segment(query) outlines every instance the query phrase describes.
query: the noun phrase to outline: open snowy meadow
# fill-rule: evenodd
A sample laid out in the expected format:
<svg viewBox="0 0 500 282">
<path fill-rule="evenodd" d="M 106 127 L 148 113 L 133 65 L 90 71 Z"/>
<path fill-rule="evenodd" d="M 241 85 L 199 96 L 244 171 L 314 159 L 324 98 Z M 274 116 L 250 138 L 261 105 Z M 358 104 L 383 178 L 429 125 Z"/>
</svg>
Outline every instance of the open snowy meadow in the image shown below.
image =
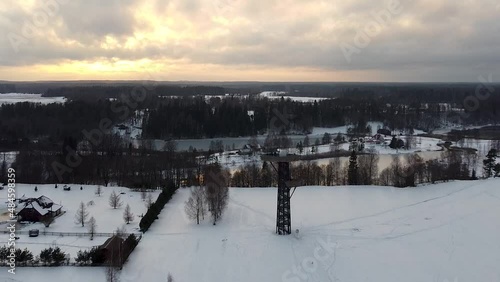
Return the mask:
<svg viewBox="0 0 500 282">
<path fill-rule="evenodd" d="M 276 188 L 231 189 L 229 205 L 221 221 L 214 227 L 207 218 L 200 226 L 187 219 L 184 212 L 184 204 L 190 194 L 187 188 L 178 191 L 143 238 L 120 274 L 122 282 L 143 281 L 165 281 L 170 272 L 176 281 L 249 281 L 348 281 L 420 282 L 425 281 L 500 281 L 500 224 L 497 224 L 500 211 L 500 178 L 480 181 L 457 181 L 406 189 L 370 186 L 346 187 L 299 187 L 292 199 L 292 236 L 275 236 Z M 0 281 L 54 281 L 56 276 L 58 281 L 105 281 L 104 268 L 60 267 L 56 268 L 18 268 L 16 276 L 0 271 Z M 122 224 L 121 212 L 115 216 L 114 211 L 97 199 L 96 208 L 91 213 L 95 214 L 102 231 L 111 231 Z M 61 218 L 61 223 L 54 223 L 54 229 L 77 230 L 78 226 Z M 137 205 L 133 210 L 137 214 L 141 201 L 138 194 L 125 199 Z M 71 197 L 65 197 L 62 203 L 70 209 L 74 204 L 64 204 Z M 79 190 L 67 193 L 78 198 Z M 71 209 L 66 216 L 74 218 Z M 58 201 L 56 195 L 46 193 Z M 104 194 L 102 202 L 108 198 Z"/>
</svg>

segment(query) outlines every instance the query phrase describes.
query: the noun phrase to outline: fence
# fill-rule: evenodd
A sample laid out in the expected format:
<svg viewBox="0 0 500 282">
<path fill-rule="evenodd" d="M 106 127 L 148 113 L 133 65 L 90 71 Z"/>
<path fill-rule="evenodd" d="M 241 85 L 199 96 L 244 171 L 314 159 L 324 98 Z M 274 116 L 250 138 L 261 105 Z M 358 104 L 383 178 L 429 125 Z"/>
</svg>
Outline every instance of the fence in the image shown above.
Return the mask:
<svg viewBox="0 0 500 282">
<path fill-rule="evenodd" d="M 50 236 L 61 236 L 59 237 L 67 236 L 80 237 L 89 236 L 91 235 L 87 232 L 55 232 L 45 231 L 41 231 L 40 230 L 39 235 Z M 111 237 L 117 234 L 115 233 L 94 233 L 93 236 L 96 237 Z M 16 235 L 29 235 L 29 231 L 27 230 L 16 230 Z M 130 234 L 134 234 L 137 237 L 142 236 L 142 233 L 122 233 L 125 238 L 129 236 Z M 11 232 L 7 230 L 2 230 L 1 233 L 6 234 L 10 234 Z"/>
</svg>

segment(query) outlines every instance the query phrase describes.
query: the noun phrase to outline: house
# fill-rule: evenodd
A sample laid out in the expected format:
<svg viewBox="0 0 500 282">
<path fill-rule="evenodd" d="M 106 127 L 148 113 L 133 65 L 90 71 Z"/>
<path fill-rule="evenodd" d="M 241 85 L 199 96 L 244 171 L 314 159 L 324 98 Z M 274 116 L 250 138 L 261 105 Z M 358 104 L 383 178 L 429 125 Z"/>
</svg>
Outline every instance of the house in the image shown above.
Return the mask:
<svg viewBox="0 0 500 282">
<path fill-rule="evenodd" d="M 253 153 L 252 147 L 248 144 L 244 145 L 239 151 L 238 149 L 238 154 L 241 155 L 249 155 Z"/>
<path fill-rule="evenodd" d="M 62 210 L 62 206 L 54 203 L 51 199 L 45 196 L 41 196 L 37 198 L 28 198 L 24 196 L 18 199 L 20 210 L 17 214 L 18 221 L 24 221 L 39 222 L 45 219 L 55 217 L 61 214 Z"/>
<path fill-rule="evenodd" d="M 262 150 L 260 144 L 254 144 L 256 145 L 249 144 L 245 144 L 242 148 L 238 150 L 238 154 L 241 155 L 251 155 Z"/>
</svg>

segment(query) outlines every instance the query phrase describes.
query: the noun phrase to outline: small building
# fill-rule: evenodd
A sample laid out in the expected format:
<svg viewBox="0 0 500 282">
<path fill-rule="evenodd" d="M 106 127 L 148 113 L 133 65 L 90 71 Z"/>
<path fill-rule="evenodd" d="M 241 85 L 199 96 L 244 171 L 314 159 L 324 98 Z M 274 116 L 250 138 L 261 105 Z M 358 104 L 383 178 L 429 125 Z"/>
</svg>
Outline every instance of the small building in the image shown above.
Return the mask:
<svg viewBox="0 0 500 282">
<path fill-rule="evenodd" d="M 39 222 L 47 218 L 53 218 L 61 214 L 62 210 L 62 206 L 54 203 L 51 199 L 45 196 L 41 196 L 37 198 L 26 198 L 24 195 L 22 198 L 18 199 L 19 203 L 20 210 L 17 214 L 18 221 L 22 221 Z"/>
<path fill-rule="evenodd" d="M 116 235 L 113 235 L 113 236 L 109 238 L 99 247 L 102 251 L 105 258 L 106 264 L 116 266 L 122 266 L 122 259 L 124 255 L 123 252 L 123 247 L 124 239 Z"/>
<path fill-rule="evenodd" d="M 238 150 L 238 154 L 241 155 L 251 155 L 262 150 L 262 148 L 259 143 L 254 145 L 250 144 L 245 144 L 242 148 Z"/>
</svg>

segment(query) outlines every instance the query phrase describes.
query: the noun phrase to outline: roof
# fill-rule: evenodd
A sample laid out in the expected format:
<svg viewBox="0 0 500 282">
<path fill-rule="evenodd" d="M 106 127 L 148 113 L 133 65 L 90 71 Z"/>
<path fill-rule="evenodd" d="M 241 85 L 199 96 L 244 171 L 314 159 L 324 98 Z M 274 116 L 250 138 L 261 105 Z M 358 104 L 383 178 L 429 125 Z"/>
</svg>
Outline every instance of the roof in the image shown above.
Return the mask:
<svg viewBox="0 0 500 282">
<path fill-rule="evenodd" d="M 37 198 L 37 201 L 40 205 L 45 206 L 50 206 L 48 205 L 53 204 L 53 201 L 49 198 L 45 196 L 39 196 L 41 197 Z"/>
<path fill-rule="evenodd" d="M 43 216 L 50 212 L 59 211 L 62 207 L 63 206 L 56 204 L 54 204 L 51 199 L 45 196 L 41 196 L 38 198 L 27 198 L 24 196 L 19 200 L 23 199 L 19 202 L 24 202 L 24 206 L 21 210 L 27 209 L 27 208 L 36 210 L 39 214 Z"/>
<path fill-rule="evenodd" d="M 101 246 L 101 248 L 105 249 L 109 249 L 115 246 L 116 246 L 117 243 L 119 243 L 121 244 L 124 240 L 118 236 L 114 235 L 113 236 L 107 239 Z M 117 241 L 118 240 L 120 241 Z"/>
<path fill-rule="evenodd" d="M 45 215 L 50 211 L 47 209 L 45 209 L 38 204 L 38 202 L 34 201 L 31 202 L 26 204 L 24 208 L 22 209 L 30 208 L 35 209 L 41 216 Z"/>
</svg>

